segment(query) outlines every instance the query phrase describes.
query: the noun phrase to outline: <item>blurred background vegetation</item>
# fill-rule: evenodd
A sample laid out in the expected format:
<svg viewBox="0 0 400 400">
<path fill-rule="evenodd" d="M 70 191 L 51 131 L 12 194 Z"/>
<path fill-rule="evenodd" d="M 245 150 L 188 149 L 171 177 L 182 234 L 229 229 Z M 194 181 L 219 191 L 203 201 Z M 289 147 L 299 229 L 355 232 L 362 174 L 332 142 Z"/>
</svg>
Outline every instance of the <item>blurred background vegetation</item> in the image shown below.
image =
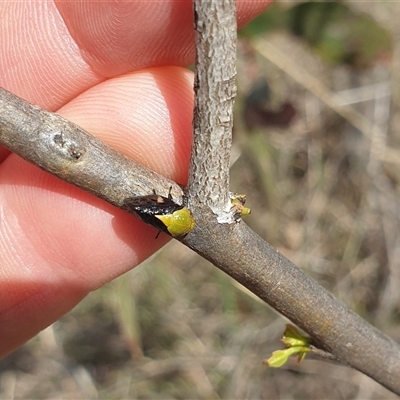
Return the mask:
<svg viewBox="0 0 400 400">
<path fill-rule="evenodd" d="M 400 342 L 400 198 L 399 71 L 400 3 L 340 1 L 324 2 L 298 2 L 276 1 L 265 13 L 241 30 L 238 45 L 238 91 L 232 159 L 232 190 L 247 194 L 252 213 L 245 221 L 260 235 L 364 318 Z M 270 369 L 261 362 L 282 346 L 279 341 L 287 321 L 228 277 L 176 241 L 172 241 L 163 250 L 135 269 L 90 295 L 71 312 L 0 363 L 0 399 L 270 399 L 381 399 L 398 398 L 367 377 L 346 367 L 309 358 L 299 365 L 293 360 L 281 369 Z"/>
</svg>

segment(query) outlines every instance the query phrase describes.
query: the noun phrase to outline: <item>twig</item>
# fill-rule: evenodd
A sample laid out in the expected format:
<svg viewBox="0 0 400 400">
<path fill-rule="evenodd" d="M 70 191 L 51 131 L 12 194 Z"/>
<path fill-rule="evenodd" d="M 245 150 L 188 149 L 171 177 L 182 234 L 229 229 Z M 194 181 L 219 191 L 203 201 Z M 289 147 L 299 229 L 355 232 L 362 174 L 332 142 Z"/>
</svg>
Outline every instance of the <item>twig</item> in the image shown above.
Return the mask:
<svg viewBox="0 0 400 400">
<path fill-rule="evenodd" d="M 196 61 L 194 127 L 189 179 L 187 190 L 189 208 L 195 207 L 199 203 L 209 206 L 220 222 L 234 223 L 234 215 L 231 211 L 232 205 L 229 198 L 229 177 L 230 157 L 233 123 L 233 108 L 236 91 L 236 17 L 235 0 L 203 0 L 194 2 L 194 19 L 196 36 Z"/>
<path fill-rule="evenodd" d="M 318 348 L 313 345 L 310 345 L 310 349 L 311 353 L 319 357 L 320 358 L 325 359 L 331 361 L 335 361 L 337 362 L 338 360 L 333 354 L 326 351 Z"/>
<path fill-rule="evenodd" d="M 194 185 L 195 175 L 202 169 L 192 171 L 190 189 L 195 191 L 193 196 L 189 193 L 190 206 L 196 220 L 196 228 L 186 236 L 183 242 L 242 284 L 292 321 L 311 336 L 318 347 L 331 353 L 339 360 L 364 373 L 394 392 L 400 394 L 400 346 L 356 315 L 329 293 L 242 223 L 220 224 L 208 204 L 227 206 L 228 194 L 221 201 L 211 196 L 213 184 L 203 183 L 198 190 Z M 5 91 L 0 89 L 0 142 L 11 150 L 44 169 L 120 207 L 126 197 L 149 194 L 154 190 L 167 197 L 170 185 L 174 197 L 179 198 L 182 194 L 179 186 L 149 171 L 111 149 L 70 122 L 57 115 L 49 113 L 29 104 Z M 217 33 L 219 25 L 216 20 L 213 27 L 205 27 L 206 21 L 198 21 L 197 25 L 210 32 Z M 209 48 L 203 59 L 206 64 L 217 49 Z M 227 178 L 223 176 L 223 192 L 227 189 Z M 225 130 L 226 114 L 220 120 Z M 228 90 L 228 100 L 234 92 Z M 226 165 L 224 159 L 217 165 Z M 197 159 L 205 164 L 205 160 Z"/>
<path fill-rule="evenodd" d="M 1 144 L 28 161 L 68 182 L 73 184 L 121 208 L 126 198 L 152 194 L 154 189 L 158 194 L 167 197 L 171 187 L 171 195 L 178 204 L 182 203 L 182 190 L 179 185 L 145 168 L 111 148 L 76 125 L 60 116 L 37 107 L 1 88 L 0 89 L 0 140 Z"/>
</svg>

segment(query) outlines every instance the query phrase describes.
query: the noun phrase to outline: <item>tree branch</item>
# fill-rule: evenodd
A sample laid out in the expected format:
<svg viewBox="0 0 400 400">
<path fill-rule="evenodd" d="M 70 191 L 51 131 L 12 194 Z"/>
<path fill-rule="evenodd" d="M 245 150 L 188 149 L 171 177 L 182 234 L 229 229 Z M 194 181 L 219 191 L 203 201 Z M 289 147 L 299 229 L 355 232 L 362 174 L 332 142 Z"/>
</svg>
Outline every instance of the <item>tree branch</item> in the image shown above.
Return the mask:
<svg viewBox="0 0 400 400">
<path fill-rule="evenodd" d="M 311 336 L 316 346 L 331 353 L 340 361 L 364 373 L 394 392 L 400 395 L 400 348 L 397 343 L 373 327 L 346 307 L 337 299 L 267 243 L 243 223 L 226 225 L 195 215 L 198 228 L 193 235 L 188 235 L 183 242 L 243 285 L 293 322 Z"/>
<path fill-rule="evenodd" d="M 208 176 L 207 162 L 214 163 L 214 157 L 202 159 L 196 143 L 192 162 L 196 165 L 191 173 L 188 196 L 190 207 L 196 221 L 196 227 L 183 239 L 184 243 L 242 284 L 296 324 L 311 336 L 317 346 L 331 353 L 339 360 L 361 371 L 394 392 L 400 394 L 400 346 L 349 310 L 329 293 L 242 223 L 220 224 L 215 214 L 215 207 L 226 209 L 228 203 L 226 167 L 227 163 L 226 154 L 211 167 L 225 171 L 215 175 L 223 184 L 222 191 L 214 192 L 217 180 L 210 183 L 202 181 L 197 188 L 195 182 L 198 173 Z M 0 143 L 31 162 L 67 181 L 121 208 L 125 198 L 150 194 L 154 190 L 166 197 L 171 186 L 174 200 L 181 202 L 182 191 L 178 185 L 142 167 L 113 150 L 61 116 L 47 112 L 22 100 L 4 90 L 0 90 Z M 224 136 L 230 124 L 226 119 L 230 113 L 226 112 L 222 117 L 214 119 L 218 129 L 205 130 L 213 146 L 221 145 L 223 151 L 229 140 Z M 213 21 L 214 27 L 206 27 L 208 20 L 200 21 L 199 7 L 197 11 L 197 27 L 213 35 L 217 32 L 220 22 Z M 208 52 L 197 58 L 205 63 L 205 68 L 211 67 L 209 58 L 218 50 L 204 46 Z M 218 96 L 224 102 L 232 102 L 233 88 L 227 89 L 225 80 L 223 85 L 227 94 L 226 98 Z M 202 121 L 209 116 L 199 113 L 196 124 L 199 130 Z M 225 138 L 219 145 L 218 134 Z M 216 199 L 215 192 L 225 197 Z M 213 71 L 209 70 L 207 77 L 212 77 Z M 228 80 L 231 85 L 233 75 L 229 75 Z M 217 153 L 222 149 L 217 147 L 212 150 Z M 211 102 L 206 96 L 202 101 Z M 198 99 L 199 110 L 203 109 Z M 198 84 L 203 84 L 199 77 Z"/>
<path fill-rule="evenodd" d="M 229 196 L 229 183 L 230 155 L 233 125 L 233 106 L 236 93 L 236 17 L 235 0 L 203 0 L 194 2 L 194 19 L 196 36 L 196 72 L 194 88 L 195 92 L 194 128 L 191 159 L 187 192 L 189 208 L 199 203 L 208 205 L 217 216 L 220 222 L 234 222 L 234 215 Z"/>
<path fill-rule="evenodd" d="M 179 185 L 147 169 L 108 146 L 76 125 L 57 114 L 49 112 L 31 104 L 0 87 L 0 140 L 1 144 L 28 161 L 68 182 L 105 200 L 122 209 L 124 200 L 130 197 L 142 196 L 156 193 L 167 197 L 170 192 L 175 202 L 181 204 L 183 192 Z"/>
</svg>

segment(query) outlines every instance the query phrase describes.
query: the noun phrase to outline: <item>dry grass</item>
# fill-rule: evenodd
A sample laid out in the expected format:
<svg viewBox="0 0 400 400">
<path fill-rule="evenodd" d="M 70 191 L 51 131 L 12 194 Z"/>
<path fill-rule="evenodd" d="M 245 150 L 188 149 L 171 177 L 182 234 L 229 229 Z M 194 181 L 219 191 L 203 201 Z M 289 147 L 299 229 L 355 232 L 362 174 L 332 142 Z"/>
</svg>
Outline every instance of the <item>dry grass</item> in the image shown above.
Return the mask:
<svg viewBox="0 0 400 400">
<path fill-rule="evenodd" d="M 306 46 L 284 32 L 260 39 L 242 40 L 239 45 L 239 93 L 232 163 L 232 190 L 247 194 L 252 213 L 246 220 L 253 229 L 367 320 L 400 341 L 400 242 L 399 107 L 391 88 L 400 86 L 397 76 L 391 69 L 398 51 L 395 47 L 392 60 L 378 60 L 368 68 L 358 71 L 344 66 L 327 67 Z M 153 399 L 301 399 L 387 399 L 396 397 L 368 378 L 343 366 L 310 359 L 298 366 L 294 361 L 279 370 L 267 369 L 261 362 L 280 346 L 279 339 L 286 321 L 230 279 L 177 242 L 172 242 L 159 253 L 136 269 L 89 296 L 73 311 L 0 363 L 0 399 L 126 399 L 130 398 Z M 258 127 L 251 132 L 247 131 L 242 120 L 243 97 L 259 77 L 267 77 L 273 93 L 272 106 L 290 100 L 298 114 L 289 128 Z M 268 51 L 261 52 L 264 40 L 268 40 Z"/>
</svg>

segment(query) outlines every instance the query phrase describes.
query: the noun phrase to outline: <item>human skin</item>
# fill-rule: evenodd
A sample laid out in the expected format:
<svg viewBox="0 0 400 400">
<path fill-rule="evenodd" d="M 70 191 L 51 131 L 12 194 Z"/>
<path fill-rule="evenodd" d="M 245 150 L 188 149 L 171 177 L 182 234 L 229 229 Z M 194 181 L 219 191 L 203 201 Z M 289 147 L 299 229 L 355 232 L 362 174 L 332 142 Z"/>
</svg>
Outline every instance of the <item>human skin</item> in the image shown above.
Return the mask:
<svg viewBox="0 0 400 400">
<path fill-rule="evenodd" d="M 114 148 L 149 168 L 181 184 L 186 183 L 190 151 L 193 103 L 192 74 L 185 67 L 194 62 L 194 42 L 191 1 L 146 2 L 137 0 L 118 2 L 22 0 L 0 2 L 0 86 L 37 105 L 60 114 L 79 125 Z M 167 242 L 169 238 L 163 234 L 156 240 L 156 230 L 105 202 L 31 165 L 6 149 L 0 148 L 0 357 L 6 355 L 70 310 L 88 293 L 139 264 Z M 270 0 L 237 0 L 238 22 L 242 25 L 264 10 Z"/>
</svg>

